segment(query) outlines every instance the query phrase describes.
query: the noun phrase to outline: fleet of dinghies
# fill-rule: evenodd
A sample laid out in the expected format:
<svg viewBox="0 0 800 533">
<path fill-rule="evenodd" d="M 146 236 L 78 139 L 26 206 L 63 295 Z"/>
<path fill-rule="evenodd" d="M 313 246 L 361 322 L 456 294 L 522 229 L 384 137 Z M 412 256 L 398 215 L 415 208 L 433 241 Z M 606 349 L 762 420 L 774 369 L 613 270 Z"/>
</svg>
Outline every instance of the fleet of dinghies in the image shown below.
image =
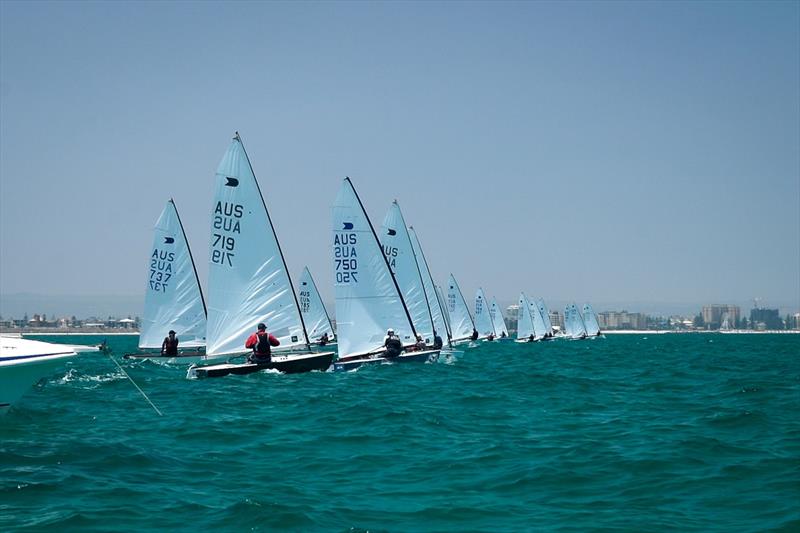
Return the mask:
<svg viewBox="0 0 800 533">
<path fill-rule="evenodd" d="M 207 298 L 203 296 L 192 255 L 174 201 L 169 200 L 155 226 L 153 246 L 148 261 L 148 271 L 139 352 L 125 357 L 191 362 L 189 377 L 213 377 L 272 369 L 288 373 L 315 370 L 351 370 L 366 364 L 437 360 L 441 351 L 466 342 L 509 338 L 506 323 L 495 297 L 490 302 L 481 287 L 475 292 L 474 317 L 452 272 L 444 289 L 436 284 L 415 229 L 406 223 L 397 200 L 392 203 L 377 232 L 349 178 L 344 179 L 332 209 L 332 256 L 336 309 L 336 332 L 308 267 L 303 270 L 296 293 L 267 206 L 243 144 L 237 132 L 217 169 L 212 207 Z M 520 293 L 516 342 L 549 340 L 556 335 L 544 300 L 530 300 Z M 596 316 L 588 303 L 580 312 L 575 304 L 566 306 L 564 336 L 575 339 L 601 335 Z M 235 360 L 249 354 L 243 342 L 263 322 L 278 342 L 268 363 Z M 178 355 L 160 354 L 166 331 L 174 330 L 181 341 Z M 336 361 L 331 347 L 337 348 Z"/>
</svg>

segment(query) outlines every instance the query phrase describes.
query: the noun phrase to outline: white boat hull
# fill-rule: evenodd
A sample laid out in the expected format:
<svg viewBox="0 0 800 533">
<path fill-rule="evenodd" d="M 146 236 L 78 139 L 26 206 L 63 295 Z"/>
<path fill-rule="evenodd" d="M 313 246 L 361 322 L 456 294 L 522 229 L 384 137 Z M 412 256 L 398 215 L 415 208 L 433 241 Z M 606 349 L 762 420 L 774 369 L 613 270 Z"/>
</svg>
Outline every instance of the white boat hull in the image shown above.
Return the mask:
<svg viewBox="0 0 800 533">
<path fill-rule="evenodd" d="M 35 356 L 23 359 L 0 359 L 0 414 L 5 413 L 11 405 L 15 404 L 29 389 L 41 379 L 52 374 L 55 369 L 63 365 L 65 360 L 76 355 L 72 350 L 61 354 Z"/>
</svg>

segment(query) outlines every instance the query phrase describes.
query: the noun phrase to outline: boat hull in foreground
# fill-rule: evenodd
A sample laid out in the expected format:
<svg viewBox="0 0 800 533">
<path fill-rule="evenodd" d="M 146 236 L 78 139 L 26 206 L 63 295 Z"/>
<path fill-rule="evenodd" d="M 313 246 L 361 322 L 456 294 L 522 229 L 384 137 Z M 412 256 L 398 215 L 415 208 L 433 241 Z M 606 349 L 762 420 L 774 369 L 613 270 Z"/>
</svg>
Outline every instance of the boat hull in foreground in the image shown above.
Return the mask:
<svg viewBox="0 0 800 533">
<path fill-rule="evenodd" d="M 372 356 L 359 357 L 336 361 L 333 366 L 335 371 L 347 371 L 354 370 L 364 365 L 375 364 L 384 364 L 414 362 L 420 362 L 437 361 L 441 350 L 426 350 L 422 351 L 403 352 L 398 357 L 386 357 L 381 354 L 376 354 Z"/>
<path fill-rule="evenodd" d="M 68 359 L 76 355 L 72 349 L 43 342 L 3 338 L 0 356 L 0 414 L 5 413 L 11 405 L 15 403 L 36 383 L 41 379 L 48 376 Z"/>
<path fill-rule="evenodd" d="M 273 369 L 286 374 L 303 373 L 313 371 L 325 371 L 330 368 L 333 360 L 334 352 L 321 352 L 292 355 L 273 355 L 271 363 L 228 363 L 190 368 L 187 377 L 207 378 L 216 377 L 223 377 L 231 374 L 236 375 L 242 375 L 249 374 L 263 370 L 269 370 Z"/>
<path fill-rule="evenodd" d="M 205 352 L 201 351 L 188 351 L 186 352 L 180 352 L 176 355 L 172 356 L 168 355 L 162 355 L 156 352 L 150 353 L 135 353 L 125 354 L 122 358 L 130 360 L 149 360 L 162 362 L 170 364 L 192 364 L 207 360 Z"/>
</svg>

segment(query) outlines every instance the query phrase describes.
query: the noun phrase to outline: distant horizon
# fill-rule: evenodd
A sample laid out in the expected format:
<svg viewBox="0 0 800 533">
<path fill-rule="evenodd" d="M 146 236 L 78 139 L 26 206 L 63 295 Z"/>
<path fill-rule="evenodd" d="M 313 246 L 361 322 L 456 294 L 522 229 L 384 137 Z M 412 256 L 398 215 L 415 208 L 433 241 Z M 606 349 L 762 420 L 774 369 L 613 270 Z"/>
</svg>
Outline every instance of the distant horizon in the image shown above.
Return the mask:
<svg viewBox="0 0 800 533">
<path fill-rule="evenodd" d="M 95 294 L 71 295 L 50 295 L 26 292 L 27 293 L 0 294 L 0 314 L 4 319 L 13 318 L 21 319 L 23 315 L 43 314 L 64 317 L 75 316 L 79 318 L 116 316 L 114 317 L 141 316 L 143 308 L 144 294 L 128 294 L 106 295 Z M 601 301 L 583 300 L 574 302 L 579 304 L 590 303 L 596 312 L 613 311 L 625 311 L 665 317 L 676 315 L 683 316 L 693 316 L 699 314 L 703 305 L 727 304 L 739 306 L 744 313 L 755 307 L 752 299 L 740 300 L 730 299 L 722 301 L 694 302 L 636 301 Z M 760 301 L 760 306 L 764 308 L 778 309 L 781 316 L 800 312 L 800 305 L 787 302 L 778 302 Z M 551 310 L 562 312 L 564 306 L 573 301 L 555 298 L 545 300 Z M 516 304 L 517 300 L 497 296 L 498 302 L 504 313 L 510 305 Z M 324 301 L 330 315 L 335 316 L 334 301 Z M 474 313 L 474 298 L 464 294 L 471 309 Z"/>
</svg>

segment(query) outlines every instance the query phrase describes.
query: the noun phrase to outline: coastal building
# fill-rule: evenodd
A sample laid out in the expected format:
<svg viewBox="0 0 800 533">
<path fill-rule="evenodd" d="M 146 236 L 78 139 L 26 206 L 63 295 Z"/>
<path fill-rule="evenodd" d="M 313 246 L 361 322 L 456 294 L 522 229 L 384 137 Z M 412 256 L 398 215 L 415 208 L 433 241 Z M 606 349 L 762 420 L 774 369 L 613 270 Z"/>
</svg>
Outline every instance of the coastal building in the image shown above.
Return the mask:
<svg viewBox="0 0 800 533">
<path fill-rule="evenodd" d="M 563 318 L 558 311 L 552 310 L 549 313 L 550 321 L 552 325 L 557 327 L 562 330 L 564 329 L 564 325 Z"/>
<path fill-rule="evenodd" d="M 519 312 L 519 305 L 517 304 L 512 304 L 506 308 L 506 318 L 509 319 L 518 320 Z"/>
<path fill-rule="evenodd" d="M 784 328 L 778 309 L 754 308 L 750 312 L 750 321 L 752 329 L 763 330 L 776 330 Z"/>
<path fill-rule="evenodd" d="M 606 311 L 598 313 L 598 322 L 601 329 L 623 329 L 642 330 L 647 328 L 647 316 L 643 313 L 631 313 L 624 310 L 622 311 Z"/>
<path fill-rule="evenodd" d="M 726 317 L 728 322 L 733 327 L 740 322 L 741 315 L 739 306 L 727 304 L 713 304 L 702 307 L 701 315 L 703 319 L 704 324 L 711 329 L 719 329 Z"/>
</svg>

